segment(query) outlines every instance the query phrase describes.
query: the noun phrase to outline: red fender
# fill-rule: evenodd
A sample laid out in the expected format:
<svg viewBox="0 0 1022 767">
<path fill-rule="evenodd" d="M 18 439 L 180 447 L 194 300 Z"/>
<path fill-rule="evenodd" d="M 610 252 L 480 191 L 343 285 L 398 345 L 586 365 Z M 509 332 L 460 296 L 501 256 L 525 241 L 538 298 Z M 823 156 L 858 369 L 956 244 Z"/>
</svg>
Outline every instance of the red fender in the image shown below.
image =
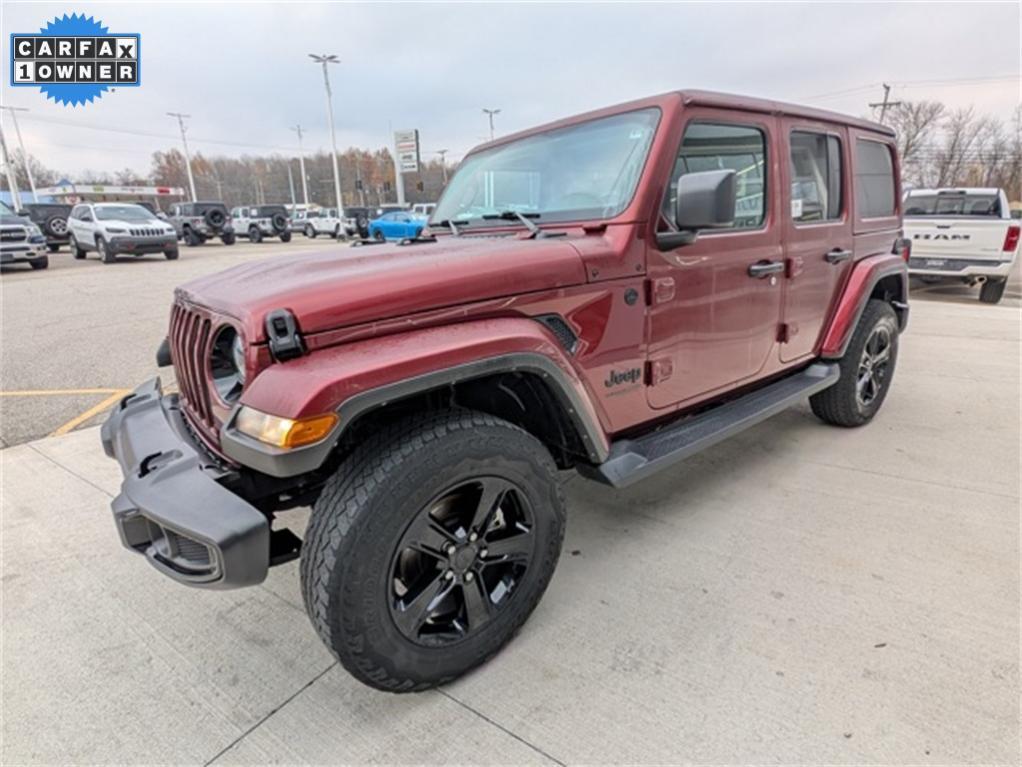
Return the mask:
<svg viewBox="0 0 1022 767">
<path fill-rule="evenodd" d="M 606 457 L 608 442 L 591 399 L 562 347 L 543 324 L 528 318 L 497 318 L 440 326 L 344 344 L 266 368 L 247 386 L 240 403 L 280 417 L 297 418 L 338 411 L 342 427 L 362 410 L 421 391 L 438 388 L 454 382 L 512 370 L 534 373 L 545 379 L 573 419 L 593 459 Z"/>
<path fill-rule="evenodd" d="M 824 335 L 820 355 L 825 358 L 840 358 L 843 354 L 861 314 L 875 287 L 880 280 L 895 275 L 899 277 L 899 293 L 892 296 L 902 330 L 906 326 L 908 313 L 907 305 L 908 287 L 907 267 L 900 255 L 884 254 L 865 258 L 855 263 L 832 319 Z"/>
</svg>

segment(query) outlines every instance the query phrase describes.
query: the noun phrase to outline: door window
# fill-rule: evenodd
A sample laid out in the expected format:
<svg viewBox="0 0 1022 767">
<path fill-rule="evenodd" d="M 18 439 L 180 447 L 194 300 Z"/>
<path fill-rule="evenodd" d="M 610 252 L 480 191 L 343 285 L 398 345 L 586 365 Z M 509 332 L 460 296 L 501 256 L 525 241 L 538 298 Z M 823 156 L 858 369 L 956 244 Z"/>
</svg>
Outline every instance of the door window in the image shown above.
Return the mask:
<svg viewBox="0 0 1022 767">
<path fill-rule="evenodd" d="M 746 126 L 708 123 L 694 123 L 687 126 L 671 177 L 671 183 L 664 197 L 663 214 L 672 225 L 678 178 L 687 173 L 714 170 L 731 169 L 736 172 L 737 198 L 733 229 L 757 229 L 764 225 L 766 206 L 766 143 L 765 134 L 760 129 Z"/>
<path fill-rule="evenodd" d="M 837 136 L 795 130 L 791 133 L 790 146 L 791 194 L 791 219 L 798 223 L 809 223 L 840 219 L 842 210 L 841 190 L 842 186 L 841 148 Z"/>
<path fill-rule="evenodd" d="M 862 219 L 890 216 L 895 215 L 895 186 L 891 153 L 889 145 L 872 140 L 858 139 L 856 143 L 856 163 L 855 176 L 857 215 Z"/>
</svg>

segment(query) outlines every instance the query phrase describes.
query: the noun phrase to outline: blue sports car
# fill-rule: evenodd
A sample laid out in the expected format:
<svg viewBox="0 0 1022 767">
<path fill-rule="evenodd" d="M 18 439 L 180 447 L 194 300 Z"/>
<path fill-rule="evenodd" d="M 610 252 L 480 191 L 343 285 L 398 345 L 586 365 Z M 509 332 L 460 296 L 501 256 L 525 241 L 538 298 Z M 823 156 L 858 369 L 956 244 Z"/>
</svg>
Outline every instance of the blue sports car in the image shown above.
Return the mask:
<svg viewBox="0 0 1022 767">
<path fill-rule="evenodd" d="M 392 239 L 416 238 L 426 226 L 427 219 L 402 211 L 390 212 L 370 221 L 368 227 L 370 238 L 380 241 Z"/>
</svg>

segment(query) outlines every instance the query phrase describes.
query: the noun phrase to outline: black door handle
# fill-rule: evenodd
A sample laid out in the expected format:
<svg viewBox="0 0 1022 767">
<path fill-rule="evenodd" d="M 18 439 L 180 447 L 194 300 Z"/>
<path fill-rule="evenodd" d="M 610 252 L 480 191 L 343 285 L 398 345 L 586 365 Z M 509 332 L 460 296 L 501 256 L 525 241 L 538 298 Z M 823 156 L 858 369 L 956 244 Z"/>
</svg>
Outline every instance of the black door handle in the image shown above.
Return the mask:
<svg viewBox="0 0 1022 767">
<path fill-rule="evenodd" d="M 785 267 L 783 261 L 761 261 L 748 266 L 748 272 L 749 276 L 761 279 L 773 274 L 783 272 Z"/>
<path fill-rule="evenodd" d="M 851 258 L 852 256 L 852 251 L 836 248 L 825 254 L 824 259 L 831 264 L 837 264 Z"/>
</svg>

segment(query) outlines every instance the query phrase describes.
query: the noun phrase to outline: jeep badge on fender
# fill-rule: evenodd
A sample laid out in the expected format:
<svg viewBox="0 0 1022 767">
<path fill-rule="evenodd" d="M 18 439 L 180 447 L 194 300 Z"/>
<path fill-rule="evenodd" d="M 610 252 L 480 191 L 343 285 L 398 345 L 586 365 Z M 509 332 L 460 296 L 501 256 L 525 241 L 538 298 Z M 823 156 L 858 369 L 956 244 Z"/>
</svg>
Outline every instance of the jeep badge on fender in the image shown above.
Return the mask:
<svg viewBox="0 0 1022 767">
<path fill-rule="evenodd" d="M 101 430 L 103 446 L 126 477 L 111 507 L 122 544 L 167 577 L 189 586 L 219 589 L 258 585 L 271 567 L 298 558 L 304 607 L 321 639 L 347 670 L 367 685 L 395 692 L 422 690 L 452 680 L 497 654 L 529 617 L 551 580 L 565 536 L 566 510 L 558 472 L 570 469 L 613 488 L 625 487 L 670 467 L 683 483 L 683 459 L 808 397 L 813 412 L 825 423 L 856 428 L 873 420 L 890 390 L 909 307 L 895 135 L 885 126 L 831 112 L 703 91 L 684 91 L 633 101 L 492 141 L 470 152 L 448 184 L 422 236 L 338 254 L 335 248 L 247 264 L 183 284 L 175 293 L 167 336 L 178 392 L 165 394 L 157 377 L 121 400 Z M 275 519 L 309 504 L 313 509 L 302 538 Z M 202 226 L 201 211 L 224 213 L 220 204 L 196 203 L 180 209 L 182 226 Z"/>
</svg>

